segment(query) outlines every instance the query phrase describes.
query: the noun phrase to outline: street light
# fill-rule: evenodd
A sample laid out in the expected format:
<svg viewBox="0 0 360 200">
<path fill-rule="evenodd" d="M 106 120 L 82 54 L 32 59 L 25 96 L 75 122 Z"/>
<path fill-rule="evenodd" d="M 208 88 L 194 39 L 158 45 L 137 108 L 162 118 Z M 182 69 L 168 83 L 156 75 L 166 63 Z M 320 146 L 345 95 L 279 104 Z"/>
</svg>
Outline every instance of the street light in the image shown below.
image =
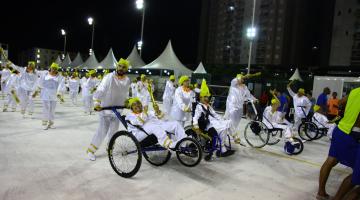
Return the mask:
<svg viewBox="0 0 360 200">
<path fill-rule="evenodd" d="M 64 48 L 62 58 L 63 60 L 65 58 L 66 48 L 66 31 L 63 29 L 61 29 L 61 33 L 63 37 L 64 35 Z"/>
<path fill-rule="evenodd" d="M 138 49 L 140 52 L 140 57 L 142 56 L 142 52 L 143 38 L 144 27 L 145 13 L 145 9 L 144 0 L 136 0 L 136 7 L 138 10 L 142 10 L 142 15 L 141 32 L 141 38 L 139 42 L 138 43 Z"/>
<path fill-rule="evenodd" d="M 251 27 L 247 29 L 247 37 L 249 38 L 250 42 L 249 52 L 248 65 L 247 70 L 249 75 L 250 73 L 251 56 L 252 50 L 253 40 L 256 36 L 256 28 L 254 26 L 255 11 L 256 5 L 256 0 L 253 0 L 253 7 L 252 16 Z"/>
<path fill-rule="evenodd" d="M 93 51 L 94 36 L 94 29 L 95 25 L 94 21 L 92 17 L 90 17 L 86 20 L 88 20 L 88 24 L 91 26 L 92 24 L 92 36 L 91 43 L 91 47 L 89 51 L 89 55 L 92 55 Z"/>
</svg>

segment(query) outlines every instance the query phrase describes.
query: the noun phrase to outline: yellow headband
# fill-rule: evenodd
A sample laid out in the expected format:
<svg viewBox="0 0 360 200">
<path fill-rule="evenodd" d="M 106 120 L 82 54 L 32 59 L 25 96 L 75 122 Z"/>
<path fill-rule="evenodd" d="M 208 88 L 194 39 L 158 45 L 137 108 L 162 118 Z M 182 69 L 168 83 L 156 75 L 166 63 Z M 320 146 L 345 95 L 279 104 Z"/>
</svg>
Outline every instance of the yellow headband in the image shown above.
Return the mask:
<svg viewBox="0 0 360 200">
<path fill-rule="evenodd" d="M 300 93 L 305 94 L 305 90 L 302 88 L 301 88 L 297 91 Z"/>
<path fill-rule="evenodd" d="M 320 108 L 320 106 L 318 105 L 314 105 L 313 108 L 314 112 L 317 112 Z"/>
<path fill-rule="evenodd" d="M 274 104 L 280 104 L 280 101 L 277 99 L 272 99 L 271 102 L 272 106 Z"/>
<path fill-rule="evenodd" d="M 130 64 L 131 63 L 127 60 L 122 58 L 121 57 L 117 64 L 123 66 L 127 69 L 128 69 L 128 68 Z"/>
<path fill-rule="evenodd" d="M 202 81 L 200 92 L 200 97 L 210 97 L 211 95 L 208 87 L 206 83 L 206 81 L 204 78 Z"/>
<path fill-rule="evenodd" d="M 128 104 L 128 107 L 131 108 L 134 103 L 139 102 L 141 103 L 140 99 L 137 97 L 133 97 L 135 98 L 131 98 L 127 100 Z"/>
<path fill-rule="evenodd" d="M 31 66 L 35 67 L 35 62 L 34 61 L 30 61 L 29 60 L 28 65 Z"/>
<path fill-rule="evenodd" d="M 237 74 L 236 78 L 239 79 L 243 79 L 244 77 L 245 76 L 241 73 L 242 74 Z"/>
<path fill-rule="evenodd" d="M 91 70 L 88 72 L 90 76 L 96 74 L 96 71 L 95 70 Z"/>
<path fill-rule="evenodd" d="M 56 63 L 52 63 L 50 67 L 50 69 L 59 70 L 60 68 L 58 64 Z"/>
<path fill-rule="evenodd" d="M 189 80 L 189 77 L 187 76 L 181 76 L 179 80 L 179 85 L 182 85 L 184 82 Z"/>
<path fill-rule="evenodd" d="M 169 79 L 170 80 L 175 80 L 175 76 L 173 75 L 171 75 Z"/>
<path fill-rule="evenodd" d="M 140 78 L 143 79 L 147 76 L 145 74 L 141 74 Z"/>
</svg>

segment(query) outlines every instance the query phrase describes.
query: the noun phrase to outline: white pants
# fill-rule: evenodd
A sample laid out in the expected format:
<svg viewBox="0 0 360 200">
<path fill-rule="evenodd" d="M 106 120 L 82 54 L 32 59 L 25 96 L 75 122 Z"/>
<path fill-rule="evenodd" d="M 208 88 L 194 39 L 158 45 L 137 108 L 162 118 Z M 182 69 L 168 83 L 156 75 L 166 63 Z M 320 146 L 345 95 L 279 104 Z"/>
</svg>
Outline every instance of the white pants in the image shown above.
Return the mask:
<svg viewBox="0 0 360 200">
<path fill-rule="evenodd" d="M 77 98 L 78 92 L 76 91 L 72 91 L 70 90 L 69 94 L 72 102 L 75 106 L 77 102 Z"/>
<path fill-rule="evenodd" d="M 172 104 L 172 99 L 166 98 L 163 100 L 163 104 L 164 112 L 165 114 L 170 115 Z"/>
<path fill-rule="evenodd" d="M 56 103 L 56 101 L 51 101 L 43 100 L 43 120 L 46 121 L 53 121 L 54 119 Z"/>
<path fill-rule="evenodd" d="M 119 127 L 119 119 L 118 119 L 114 116 L 105 116 L 99 115 L 99 118 L 100 122 L 97 130 L 95 135 L 93 136 L 89 149 L 94 152 L 97 150 L 105 138 L 107 135 L 108 137 L 108 141 L 110 141 L 110 140 L 114 134 L 115 134 Z"/>
<path fill-rule="evenodd" d="M 24 111 L 28 108 L 29 113 L 32 113 L 34 109 L 34 104 L 33 100 L 32 93 L 33 92 L 25 90 L 21 88 L 19 90 L 19 94 L 21 110 Z"/>
<path fill-rule="evenodd" d="M 6 96 L 4 95 L 6 95 L 5 91 L 6 85 L 6 81 L 1 81 L 1 89 L 2 95 Z"/>
<path fill-rule="evenodd" d="M 305 117 L 302 115 L 299 116 L 298 114 L 297 116 L 295 112 L 294 117 L 294 124 L 292 128 L 294 131 L 298 131 L 298 129 L 301 123 L 302 123 L 302 119 Z"/>
<path fill-rule="evenodd" d="M 285 139 L 288 139 L 292 137 L 291 126 L 282 124 L 274 123 L 272 124 L 274 128 L 278 128 L 283 130 L 284 131 L 284 135 Z"/>
<path fill-rule="evenodd" d="M 8 92 L 7 97 L 7 99 L 4 104 L 4 107 L 7 108 L 9 106 L 13 108 L 14 110 L 16 107 L 16 103 L 15 99 L 11 93 L 9 94 Z"/>
<path fill-rule="evenodd" d="M 92 95 L 90 96 L 85 96 L 84 99 L 84 106 L 85 112 L 92 112 L 93 110 L 92 111 L 93 103 L 93 97 Z"/>
<path fill-rule="evenodd" d="M 228 117 L 231 121 L 231 125 L 235 131 L 238 130 L 238 127 L 240 123 L 243 113 L 243 109 L 238 109 L 240 110 L 235 110 L 231 112 L 230 112 Z"/>
</svg>

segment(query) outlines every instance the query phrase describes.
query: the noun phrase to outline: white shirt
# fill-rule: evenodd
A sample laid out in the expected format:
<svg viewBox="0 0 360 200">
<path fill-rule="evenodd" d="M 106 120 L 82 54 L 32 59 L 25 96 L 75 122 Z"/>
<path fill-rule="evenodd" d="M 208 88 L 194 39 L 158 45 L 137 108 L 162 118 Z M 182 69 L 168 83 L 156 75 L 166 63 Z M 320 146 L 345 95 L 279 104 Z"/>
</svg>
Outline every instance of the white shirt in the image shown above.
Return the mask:
<svg viewBox="0 0 360 200">
<path fill-rule="evenodd" d="M 64 78 L 61 75 L 53 76 L 47 72 L 42 74 L 39 80 L 39 87 L 41 88 L 41 92 L 40 96 L 41 100 L 46 101 L 56 101 L 57 99 L 56 95 L 58 94 L 61 89 L 65 84 Z"/>
<path fill-rule="evenodd" d="M 163 96 L 163 100 L 166 99 L 173 99 L 176 87 L 175 89 L 174 84 L 172 81 L 168 80 L 166 83 L 166 84 Z"/>
<path fill-rule="evenodd" d="M 302 96 L 300 97 L 292 91 L 290 87 L 287 88 L 290 95 L 292 96 L 293 100 L 293 104 L 295 111 L 295 115 L 302 118 L 305 118 L 308 114 L 310 110 L 311 106 L 311 102 L 306 96 Z M 306 115 L 305 116 L 303 111 L 302 108 L 302 107 L 306 107 L 304 109 Z"/>
</svg>

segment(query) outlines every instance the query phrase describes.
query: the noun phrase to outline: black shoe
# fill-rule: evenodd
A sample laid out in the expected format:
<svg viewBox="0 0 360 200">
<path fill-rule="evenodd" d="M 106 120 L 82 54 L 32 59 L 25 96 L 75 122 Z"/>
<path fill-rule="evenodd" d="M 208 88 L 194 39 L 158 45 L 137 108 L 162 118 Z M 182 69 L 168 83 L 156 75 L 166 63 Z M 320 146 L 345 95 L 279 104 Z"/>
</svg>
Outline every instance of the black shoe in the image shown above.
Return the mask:
<svg viewBox="0 0 360 200">
<path fill-rule="evenodd" d="M 219 152 L 221 151 L 217 151 L 216 154 L 218 157 L 227 157 L 233 155 L 235 152 L 235 150 L 227 150 L 226 152 L 222 153 Z"/>
<path fill-rule="evenodd" d="M 204 157 L 204 160 L 207 161 L 211 161 L 212 157 L 212 155 L 214 154 L 210 153 Z"/>
</svg>

